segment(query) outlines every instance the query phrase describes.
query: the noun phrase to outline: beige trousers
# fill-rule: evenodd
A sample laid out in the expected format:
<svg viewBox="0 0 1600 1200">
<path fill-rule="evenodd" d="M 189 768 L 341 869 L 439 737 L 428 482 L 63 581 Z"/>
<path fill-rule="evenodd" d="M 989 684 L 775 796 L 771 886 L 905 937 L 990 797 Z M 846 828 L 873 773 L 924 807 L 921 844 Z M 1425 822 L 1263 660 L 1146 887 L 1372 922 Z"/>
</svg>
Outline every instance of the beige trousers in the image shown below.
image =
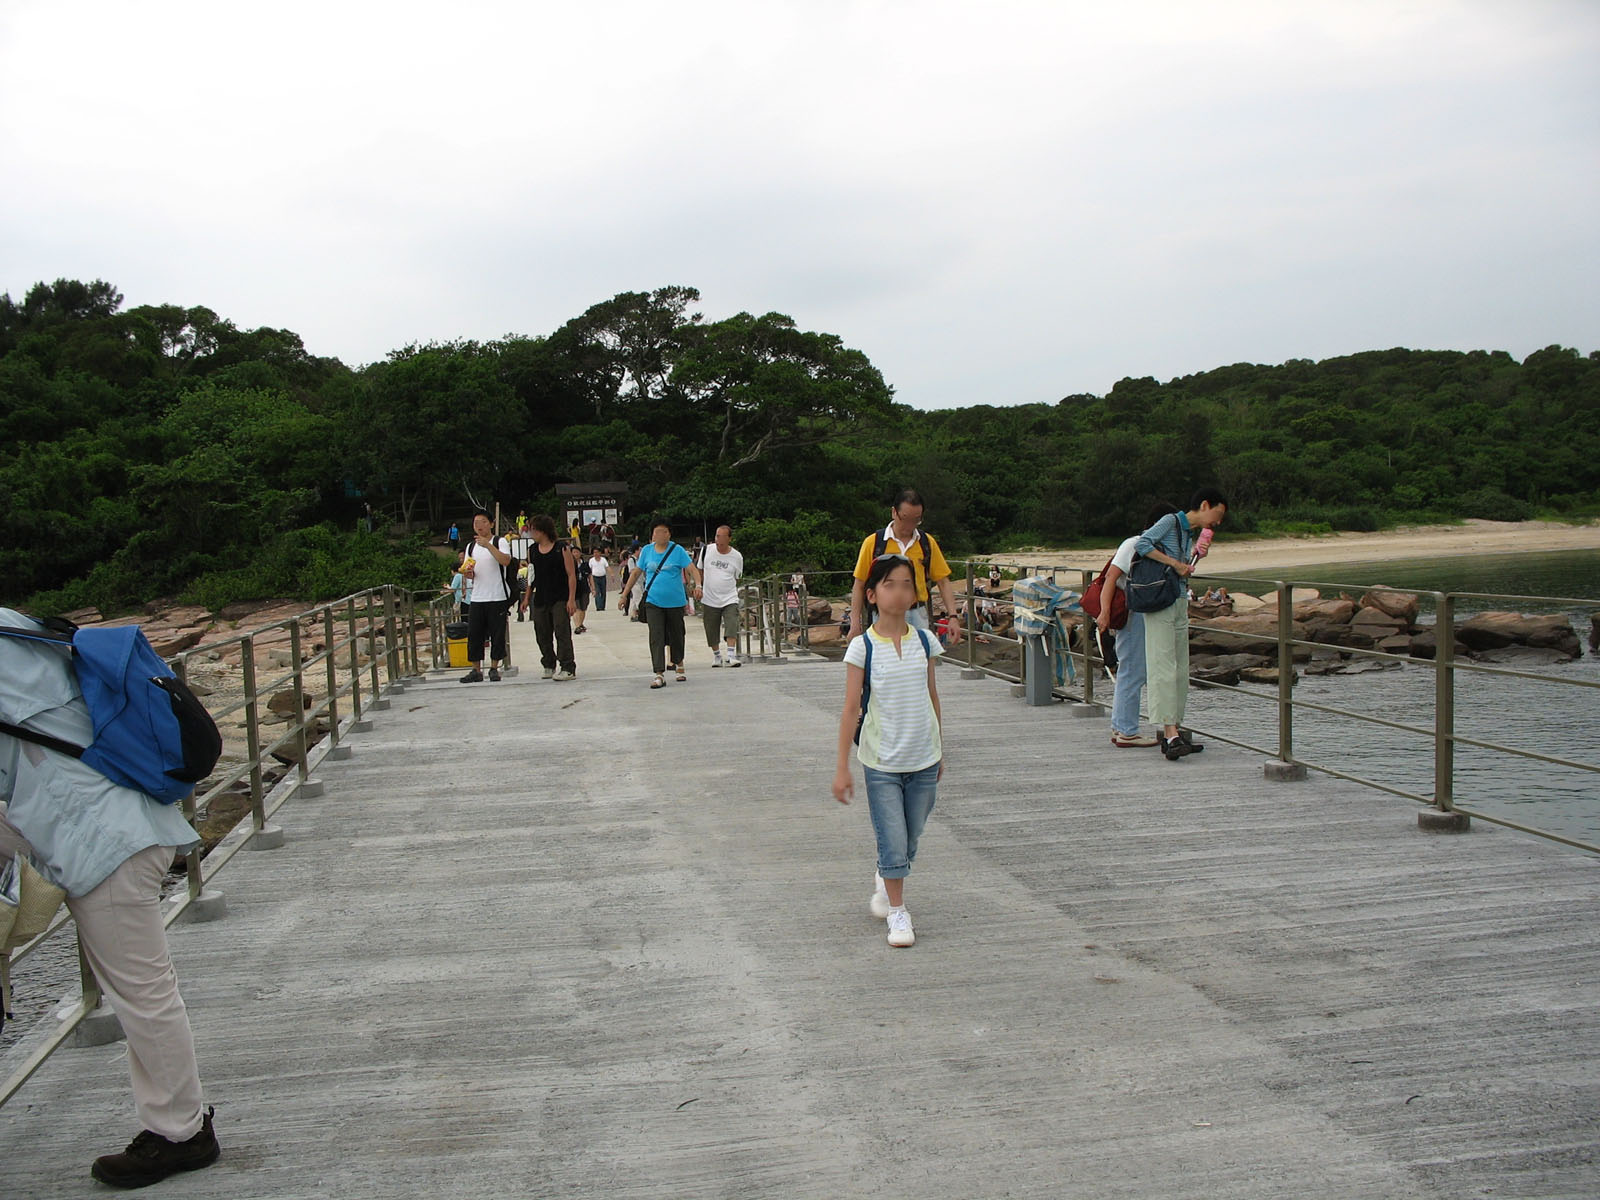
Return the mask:
<svg viewBox="0 0 1600 1200">
<path fill-rule="evenodd" d="M 125 1032 L 136 1113 L 143 1127 L 174 1141 L 184 1141 L 201 1131 L 203 1096 L 191 1030 L 168 948 L 160 903 L 160 887 L 174 856 L 174 847 L 151 846 L 127 858 L 107 879 L 83 897 L 67 899 L 87 960 L 116 1012 Z"/>
<path fill-rule="evenodd" d="M 1146 673 L 1145 696 L 1151 721 L 1158 726 L 1181 725 L 1185 717 L 1189 678 L 1189 618 L 1186 594 L 1165 610 L 1144 613 Z"/>
</svg>

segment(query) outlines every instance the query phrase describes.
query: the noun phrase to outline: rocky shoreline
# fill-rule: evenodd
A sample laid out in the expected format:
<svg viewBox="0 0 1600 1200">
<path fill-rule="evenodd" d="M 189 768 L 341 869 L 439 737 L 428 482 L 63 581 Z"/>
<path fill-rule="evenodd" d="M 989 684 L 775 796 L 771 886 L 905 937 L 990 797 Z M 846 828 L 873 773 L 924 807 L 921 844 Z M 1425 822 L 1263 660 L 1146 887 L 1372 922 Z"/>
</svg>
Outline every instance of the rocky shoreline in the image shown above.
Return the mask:
<svg viewBox="0 0 1600 1200">
<path fill-rule="evenodd" d="M 292 684 L 281 681 L 292 669 L 291 621 L 299 619 L 302 662 L 323 652 L 327 637 L 320 612 L 301 601 L 279 599 L 232 604 L 214 613 L 205 608 L 154 602 L 139 614 L 106 619 L 94 608 L 62 614 L 80 626 L 140 626 L 157 653 L 167 659 L 208 643 L 253 634 L 252 657 L 261 705 L 257 716 L 263 745 L 277 739 L 296 714 Z M 185 666 L 188 685 L 214 715 L 225 742 L 217 774 L 225 774 L 248 761 L 246 715 L 242 709 L 226 712 L 245 699 L 243 646 L 236 642 L 190 655 Z M 250 810 L 249 781 L 236 781 L 197 810 L 195 824 L 209 851 Z M 263 768 L 264 785 L 269 789 L 298 764 L 299 746 L 291 742 L 272 752 Z M 317 663 L 306 671 L 302 705 L 309 710 L 325 702 L 329 684 L 325 663 Z M 373 655 L 384 652 L 381 614 L 374 639 L 359 636 L 356 659 L 365 686 Z M 347 687 L 352 673 L 348 649 L 341 649 L 336 663 L 335 682 L 340 689 Z M 326 737 L 330 725 L 324 715 L 307 727 L 307 749 Z M 341 640 L 347 635 L 336 608 L 335 637 Z M 425 623 L 418 624 L 419 641 L 428 642 Z M 212 785 L 210 780 L 201 783 L 197 793 L 203 796 Z M 348 696 L 340 701 L 341 716 L 348 712 Z"/>
</svg>

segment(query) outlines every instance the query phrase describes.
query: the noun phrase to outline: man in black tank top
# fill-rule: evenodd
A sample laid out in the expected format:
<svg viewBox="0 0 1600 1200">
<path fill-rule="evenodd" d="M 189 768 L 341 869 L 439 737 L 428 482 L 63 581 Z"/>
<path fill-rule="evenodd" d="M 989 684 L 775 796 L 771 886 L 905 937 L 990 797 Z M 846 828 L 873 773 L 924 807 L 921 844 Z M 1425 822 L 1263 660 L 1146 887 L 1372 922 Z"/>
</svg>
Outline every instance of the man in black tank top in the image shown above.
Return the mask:
<svg viewBox="0 0 1600 1200">
<path fill-rule="evenodd" d="M 533 544 L 529 553 L 528 602 L 540 651 L 544 677 L 566 682 L 575 678 L 576 667 L 573 646 L 571 618 L 576 612 L 576 573 L 572 557 L 566 548 L 555 541 L 555 523 L 547 514 L 537 514 L 530 523 Z"/>
</svg>

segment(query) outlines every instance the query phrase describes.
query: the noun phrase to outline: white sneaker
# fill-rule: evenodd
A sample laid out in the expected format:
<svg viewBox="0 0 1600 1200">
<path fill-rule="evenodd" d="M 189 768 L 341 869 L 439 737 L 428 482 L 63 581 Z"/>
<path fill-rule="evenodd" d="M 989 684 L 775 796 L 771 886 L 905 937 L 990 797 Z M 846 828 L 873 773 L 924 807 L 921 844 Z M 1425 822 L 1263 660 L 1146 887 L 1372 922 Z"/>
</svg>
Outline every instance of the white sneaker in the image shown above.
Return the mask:
<svg viewBox="0 0 1600 1200">
<path fill-rule="evenodd" d="M 570 681 L 576 678 L 575 673 L 564 669 L 554 674 L 553 679 L 558 682 Z"/>
<path fill-rule="evenodd" d="M 875 874 L 875 888 L 869 903 L 871 915 L 878 919 L 886 919 L 889 915 L 892 907 L 886 893 L 886 889 L 882 877 Z"/>
<path fill-rule="evenodd" d="M 711 666 L 714 668 L 719 668 L 723 666 L 723 657 L 720 648 L 713 651 L 713 660 Z"/>
<path fill-rule="evenodd" d="M 909 913 L 903 908 L 889 913 L 887 940 L 891 947 L 903 948 L 913 946 L 915 939 Z"/>
<path fill-rule="evenodd" d="M 726 653 L 726 663 L 731 668 L 739 668 L 741 664 L 737 651 L 729 649 Z"/>
<path fill-rule="evenodd" d="M 548 680 L 553 678 L 555 674 L 555 668 L 545 668 L 543 671 L 542 678 Z"/>
</svg>

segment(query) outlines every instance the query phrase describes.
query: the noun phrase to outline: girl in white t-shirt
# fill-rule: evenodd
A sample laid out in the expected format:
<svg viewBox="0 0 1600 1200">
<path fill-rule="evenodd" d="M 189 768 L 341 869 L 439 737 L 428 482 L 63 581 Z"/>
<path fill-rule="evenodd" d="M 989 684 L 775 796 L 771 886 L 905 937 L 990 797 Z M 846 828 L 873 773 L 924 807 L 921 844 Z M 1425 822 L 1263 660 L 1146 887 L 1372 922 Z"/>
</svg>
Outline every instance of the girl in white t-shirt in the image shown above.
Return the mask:
<svg viewBox="0 0 1600 1200">
<path fill-rule="evenodd" d="M 908 625 L 907 615 L 918 597 L 912 567 L 904 554 L 884 554 L 872 562 L 865 585 L 866 600 L 878 610 L 875 623 L 846 650 L 847 686 L 839 733 L 833 795 L 841 804 L 848 804 L 854 792 L 847 754 L 860 718 L 859 753 L 879 855 L 870 912 L 888 922 L 888 945 L 905 948 L 915 943 L 911 922 L 905 907 L 903 889 L 942 776 L 941 716 L 935 678 L 936 661 L 942 650 L 937 639 Z M 864 684 L 868 686 L 867 711 L 861 719 L 861 700 Z M 869 639 L 872 650 L 870 682 L 865 672 Z"/>
</svg>

